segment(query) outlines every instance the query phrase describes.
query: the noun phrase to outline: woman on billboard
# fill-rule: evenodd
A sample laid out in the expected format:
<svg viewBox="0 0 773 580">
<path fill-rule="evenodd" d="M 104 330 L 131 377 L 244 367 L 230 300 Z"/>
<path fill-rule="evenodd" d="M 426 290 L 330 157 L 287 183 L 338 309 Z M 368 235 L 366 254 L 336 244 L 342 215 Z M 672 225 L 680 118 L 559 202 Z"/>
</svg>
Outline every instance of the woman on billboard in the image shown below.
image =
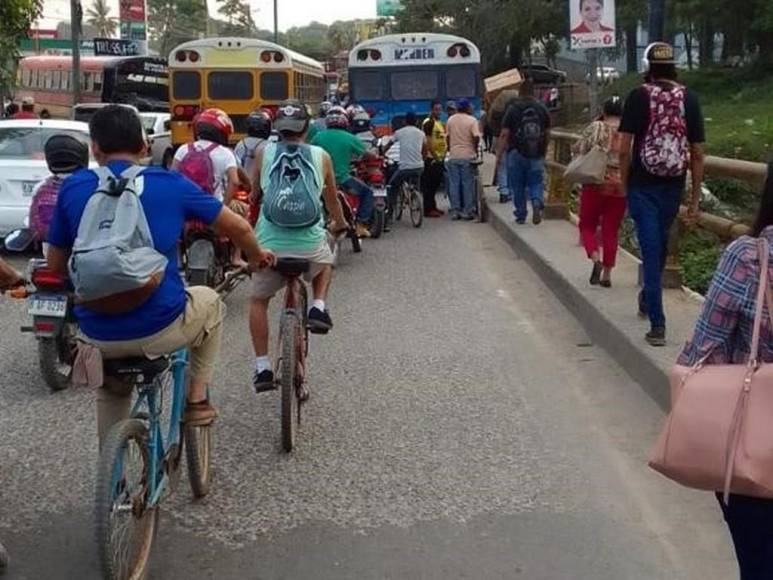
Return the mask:
<svg viewBox="0 0 773 580">
<path fill-rule="evenodd" d="M 585 34 L 603 32 L 614 32 L 613 28 L 606 26 L 601 22 L 604 15 L 604 0 L 579 0 L 579 10 L 580 24 L 572 30 L 572 34 Z"/>
</svg>

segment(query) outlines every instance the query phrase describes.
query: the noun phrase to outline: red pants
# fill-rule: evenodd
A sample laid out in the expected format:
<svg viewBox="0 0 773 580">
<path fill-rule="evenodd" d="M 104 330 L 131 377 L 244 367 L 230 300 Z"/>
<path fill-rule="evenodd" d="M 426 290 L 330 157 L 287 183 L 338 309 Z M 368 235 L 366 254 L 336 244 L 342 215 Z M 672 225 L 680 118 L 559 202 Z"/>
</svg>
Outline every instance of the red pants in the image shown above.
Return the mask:
<svg viewBox="0 0 773 580">
<path fill-rule="evenodd" d="M 597 232 L 600 224 L 603 249 L 603 266 L 610 269 L 615 267 L 619 241 L 619 230 L 626 211 L 626 198 L 619 195 L 609 195 L 607 186 L 584 185 L 581 194 L 579 227 L 583 244 L 589 257 L 599 251 Z"/>
</svg>

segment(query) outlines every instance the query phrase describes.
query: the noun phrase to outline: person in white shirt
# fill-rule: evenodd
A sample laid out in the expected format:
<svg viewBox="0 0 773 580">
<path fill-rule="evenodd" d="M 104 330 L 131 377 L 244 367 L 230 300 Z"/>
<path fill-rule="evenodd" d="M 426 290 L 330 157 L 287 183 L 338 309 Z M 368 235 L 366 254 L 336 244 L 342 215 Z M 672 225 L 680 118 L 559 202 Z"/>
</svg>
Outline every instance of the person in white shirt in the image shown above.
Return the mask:
<svg viewBox="0 0 773 580">
<path fill-rule="evenodd" d="M 405 117 L 405 126 L 395 132 L 391 141 L 384 150 L 384 155 L 387 155 L 390 149 L 399 143 L 399 169 L 391 178 L 387 186 L 391 202 L 395 201 L 397 192 L 405 181 L 410 181 L 419 189 L 424 166 L 424 159 L 429 155 L 427 141 L 425 133 L 417 127 L 416 113 L 408 112 Z"/>
</svg>

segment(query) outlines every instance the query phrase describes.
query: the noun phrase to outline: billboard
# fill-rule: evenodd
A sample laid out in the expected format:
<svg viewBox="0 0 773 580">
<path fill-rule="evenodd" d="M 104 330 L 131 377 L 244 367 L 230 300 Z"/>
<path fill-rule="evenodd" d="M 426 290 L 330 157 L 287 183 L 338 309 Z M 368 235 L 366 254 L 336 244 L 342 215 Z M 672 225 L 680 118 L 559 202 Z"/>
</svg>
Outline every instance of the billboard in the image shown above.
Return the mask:
<svg viewBox="0 0 773 580">
<path fill-rule="evenodd" d="M 94 53 L 97 56 L 136 56 L 140 54 L 140 48 L 135 41 L 122 39 L 98 38 L 93 39 Z"/>
<path fill-rule="evenodd" d="M 571 32 L 571 41 L 570 46 L 573 50 L 593 48 L 610 48 L 616 46 L 616 23 L 615 0 L 569 0 Z"/>
<path fill-rule="evenodd" d="M 146 9 L 145 0 L 120 0 L 119 5 L 119 13 L 121 38 L 126 40 L 145 41 L 147 38 L 146 28 L 147 24 L 146 19 Z"/>
<path fill-rule="evenodd" d="M 397 15 L 403 8 L 401 0 L 377 0 L 377 17 L 392 17 Z"/>
</svg>

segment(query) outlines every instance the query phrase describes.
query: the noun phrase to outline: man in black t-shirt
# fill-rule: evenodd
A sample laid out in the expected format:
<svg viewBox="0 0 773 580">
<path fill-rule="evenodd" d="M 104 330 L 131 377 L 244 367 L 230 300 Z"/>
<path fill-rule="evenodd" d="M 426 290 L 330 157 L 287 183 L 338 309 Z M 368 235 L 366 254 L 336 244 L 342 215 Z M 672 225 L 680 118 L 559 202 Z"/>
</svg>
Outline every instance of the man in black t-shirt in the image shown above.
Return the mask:
<svg viewBox="0 0 773 580">
<path fill-rule="evenodd" d="M 651 329 L 644 339 L 653 346 L 665 346 L 666 321 L 662 301 L 662 275 L 666 261 L 669 233 L 680 207 L 688 170 L 692 172 L 692 192 L 689 204 L 688 221 L 694 223 L 698 215 L 702 181 L 704 172 L 702 145 L 705 141 L 704 123 L 697 95 L 676 82 L 677 77 L 673 48 L 666 43 L 658 42 L 650 45 L 645 52 L 645 61 L 648 67 L 645 84 L 632 91 L 626 101 L 619 131 L 621 135 L 621 153 L 620 160 L 622 189 L 627 194 L 630 214 L 636 225 L 644 272 L 644 287 L 639 296 L 639 312 L 642 317 L 650 317 Z"/>
<path fill-rule="evenodd" d="M 551 123 L 549 112 L 542 103 L 531 97 L 527 97 L 510 104 L 504 117 L 498 144 L 497 155 L 498 160 L 507 150 L 507 184 L 514 203 L 516 224 L 524 224 L 528 214 L 526 193 L 529 192 L 532 201 L 533 223 L 537 226 L 542 220 L 544 205 L 544 187 L 545 157 L 547 146 L 548 133 Z"/>
</svg>

